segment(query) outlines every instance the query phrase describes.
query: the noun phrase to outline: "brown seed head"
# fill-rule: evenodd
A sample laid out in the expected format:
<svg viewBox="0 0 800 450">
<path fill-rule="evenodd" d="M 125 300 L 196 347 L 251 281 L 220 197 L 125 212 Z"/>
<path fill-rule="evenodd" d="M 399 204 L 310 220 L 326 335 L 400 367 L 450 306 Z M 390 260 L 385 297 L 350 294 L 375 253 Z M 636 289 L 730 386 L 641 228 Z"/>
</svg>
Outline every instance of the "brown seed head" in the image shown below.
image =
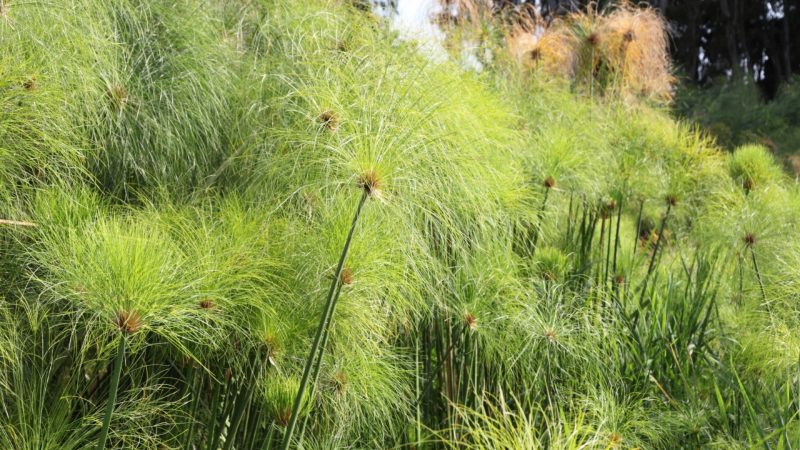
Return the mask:
<svg viewBox="0 0 800 450">
<path fill-rule="evenodd" d="M 32 76 L 27 79 L 27 80 L 23 82 L 23 88 L 26 90 L 31 91 L 36 89 L 37 87 L 36 76 Z"/>
<path fill-rule="evenodd" d="M 621 444 L 623 439 L 621 435 L 619 433 L 613 432 L 609 437 L 609 446 L 613 448 L 616 447 Z"/>
<path fill-rule="evenodd" d="M 549 342 L 553 343 L 557 341 L 558 337 L 557 333 L 554 329 L 550 328 L 549 328 L 544 332 L 544 336 L 548 339 Z"/>
<path fill-rule="evenodd" d="M 381 182 L 380 177 L 375 169 L 369 169 L 363 173 L 359 178 L 358 184 L 369 196 L 374 197 L 380 197 L 381 193 Z"/>
<path fill-rule="evenodd" d="M 602 205 L 600 213 L 602 219 L 608 219 L 616 208 L 617 204 L 615 200 L 612 199 Z"/>
<path fill-rule="evenodd" d="M 678 199 L 676 195 L 672 194 L 668 194 L 665 198 L 665 200 L 668 205 L 673 207 L 676 206 Z"/>
<path fill-rule="evenodd" d="M 141 321 L 139 316 L 136 312 L 130 311 L 119 311 L 116 316 L 114 320 L 114 324 L 122 331 L 128 334 L 136 333 L 141 327 Z"/>
<path fill-rule="evenodd" d="M 329 131 L 333 132 L 337 130 L 339 125 L 339 119 L 337 115 L 331 110 L 326 110 L 319 115 L 317 119 L 319 123 L 325 127 Z"/>
<path fill-rule="evenodd" d="M 747 177 L 743 182 L 743 188 L 748 192 L 752 190 L 755 184 L 751 177 Z"/>
<path fill-rule="evenodd" d="M 466 313 L 464 317 L 464 320 L 466 324 L 470 331 L 474 331 L 478 328 L 478 323 L 477 319 L 474 315 L 470 313 Z"/>
<path fill-rule="evenodd" d="M 344 285 L 351 285 L 353 282 L 353 270 L 348 267 L 344 267 L 341 272 L 340 275 L 340 280 L 343 286 Z"/>
<path fill-rule="evenodd" d="M 599 45 L 600 41 L 600 37 L 598 33 L 597 32 L 593 32 L 587 36 L 586 40 L 587 44 L 593 47 L 597 47 Z"/>
<path fill-rule="evenodd" d="M 621 285 L 625 283 L 625 276 L 621 274 L 617 274 L 614 279 L 615 283 L 619 285 Z"/>
<path fill-rule="evenodd" d="M 630 29 L 623 34 L 623 42 L 627 44 L 635 40 L 636 36 L 634 30 Z"/>
<path fill-rule="evenodd" d="M 434 15 L 432 19 L 435 24 L 441 27 L 448 27 L 454 25 L 458 22 L 457 17 L 453 15 L 450 11 L 446 9 L 446 10 L 435 15 Z"/>
<path fill-rule="evenodd" d="M 660 237 L 660 236 L 657 231 L 653 230 L 648 234 L 646 235 L 642 242 L 642 246 L 654 245 L 659 241 Z"/>
<path fill-rule="evenodd" d="M 532 61 L 537 61 L 541 59 L 542 55 L 542 54 L 541 50 L 537 47 L 538 48 L 534 48 L 529 52 L 529 56 L 531 60 Z"/>
<path fill-rule="evenodd" d="M 554 188 L 556 185 L 556 181 L 554 177 L 550 176 L 546 177 L 543 183 L 544 187 L 548 189 Z"/>
<path fill-rule="evenodd" d="M 756 243 L 757 239 L 755 234 L 750 232 L 749 232 L 744 235 L 742 239 L 745 244 L 747 247 L 751 247 Z"/>
<path fill-rule="evenodd" d="M 113 105 L 117 111 L 122 111 L 126 105 L 128 101 L 128 95 L 127 91 L 124 86 L 118 85 L 114 85 L 109 88 L 108 95 L 112 101 Z"/>
<path fill-rule="evenodd" d="M 215 307 L 215 303 L 210 299 L 204 299 L 199 302 L 199 307 L 206 310 L 209 310 Z"/>
<path fill-rule="evenodd" d="M 268 360 L 271 364 L 275 362 L 273 360 L 279 350 L 280 345 L 277 338 L 273 335 L 269 335 L 263 339 L 261 349 L 262 353 Z"/>
<path fill-rule="evenodd" d="M 264 338 L 264 343 L 272 348 L 278 347 L 277 346 L 278 340 L 275 336 L 270 334 Z"/>
<path fill-rule="evenodd" d="M 343 392 L 346 388 L 348 384 L 349 380 L 347 375 L 342 369 L 338 369 L 333 373 L 332 379 L 336 392 L 339 393 Z"/>
<path fill-rule="evenodd" d="M 281 426 L 285 427 L 288 425 L 291 418 L 292 411 L 290 407 L 282 410 L 278 412 L 277 416 L 275 419 L 277 423 Z"/>
</svg>

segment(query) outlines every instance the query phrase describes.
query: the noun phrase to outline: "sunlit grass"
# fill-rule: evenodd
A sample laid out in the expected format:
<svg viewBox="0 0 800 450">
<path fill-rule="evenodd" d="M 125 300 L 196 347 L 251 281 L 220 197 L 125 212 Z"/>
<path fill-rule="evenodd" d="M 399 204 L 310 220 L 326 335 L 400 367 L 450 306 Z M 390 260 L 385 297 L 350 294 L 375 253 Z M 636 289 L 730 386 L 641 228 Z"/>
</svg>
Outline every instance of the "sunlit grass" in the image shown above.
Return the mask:
<svg viewBox="0 0 800 450">
<path fill-rule="evenodd" d="M 745 146 L 726 156 L 702 131 L 676 121 L 648 102 L 669 93 L 662 24 L 653 11 L 626 7 L 572 18 L 546 40 L 516 42 L 524 71 L 501 54 L 479 74 L 465 71 L 456 61 L 432 62 L 378 19 L 344 2 L 116 2 L 73 1 L 61 9 L 48 3 L 9 3 L 0 24 L 0 40 L 14 51 L 0 54 L 0 265 L 4 281 L 0 311 L 0 447 L 35 449 L 142 448 L 269 449 L 285 443 L 301 448 L 711 448 L 788 447 L 798 433 L 796 375 L 800 192 L 761 146 Z M 539 66 L 574 56 L 567 74 Z M 498 38 L 506 31 L 471 22 L 462 37 L 484 26 Z M 595 58 L 605 58 L 611 72 L 594 71 Z"/>
</svg>

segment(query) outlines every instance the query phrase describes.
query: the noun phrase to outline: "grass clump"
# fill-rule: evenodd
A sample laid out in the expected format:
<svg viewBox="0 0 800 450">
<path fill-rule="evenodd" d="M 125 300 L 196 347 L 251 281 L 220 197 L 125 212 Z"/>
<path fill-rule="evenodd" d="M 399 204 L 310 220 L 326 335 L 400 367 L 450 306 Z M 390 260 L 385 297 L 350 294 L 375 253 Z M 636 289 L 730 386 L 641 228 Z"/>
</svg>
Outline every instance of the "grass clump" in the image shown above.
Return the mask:
<svg viewBox="0 0 800 450">
<path fill-rule="evenodd" d="M 728 169 L 732 178 L 747 192 L 773 183 L 778 181 L 783 177 L 783 173 L 776 163 L 772 155 L 765 147 L 757 145 L 747 145 L 735 149 L 728 162 Z"/>
</svg>

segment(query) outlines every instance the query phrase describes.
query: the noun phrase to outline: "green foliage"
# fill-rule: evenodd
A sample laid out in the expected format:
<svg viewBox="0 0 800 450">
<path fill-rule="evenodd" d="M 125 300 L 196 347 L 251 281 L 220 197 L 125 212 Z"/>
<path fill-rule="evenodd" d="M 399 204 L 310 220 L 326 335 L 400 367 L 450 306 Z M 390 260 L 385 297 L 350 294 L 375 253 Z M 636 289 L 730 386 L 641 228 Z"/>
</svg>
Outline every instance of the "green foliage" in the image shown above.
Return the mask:
<svg viewBox="0 0 800 450">
<path fill-rule="evenodd" d="M 747 146 L 726 157 L 703 133 L 647 105 L 583 96 L 556 82 L 513 75 L 503 62 L 469 74 L 452 61 L 431 62 L 412 43 L 400 41 L 384 22 L 344 2 L 110 2 L 72 0 L 62 9 L 47 3 L 7 3 L 0 18 L 0 39 L 10 50 L 0 55 L 0 206 L 2 293 L 0 304 L 0 448 L 82 449 L 96 446 L 109 396 L 117 338 L 122 330 L 128 343 L 107 442 L 108 448 L 274 448 L 281 443 L 331 284 L 338 300 L 321 353 L 320 371 L 302 397 L 292 444 L 305 448 L 722 448 L 770 445 L 778 449 L 797 439 L 796 387 L 800 241 L 800 193 L 761 146 Z M 369 193 L 338 283 L 333 278 L 360 196 Z"/>
<path fill-rule="evenodd" d="M 687 119 L 694 121 L 707 128 L 720 144 L 729 149 L 742 145 L 756 143 L 767 146 L 781 156 L 785 157 L 797 153 L 800 139 L 797 126 L 800 121 L 800 111 L 798 100 L 800 93 L 797 81 L 785 83 L 771 102 L 765 102 L 757 85 L 751 82 L 715 80 L 708 88 L 693 88 L 686 85 L 679 91 L 675 105 L 676 111 Z"/>
<path fill-rule="evenodd" d="M 729 158 L 728 167 L 731 176 L 738 185 L 740 185 L 747 191 L 778 182 L 782 176 L 782 171 L 776 164 L 772 155 L 765 147 L 757 145 L 747 145 L 736 148 Z"/>
</svg>

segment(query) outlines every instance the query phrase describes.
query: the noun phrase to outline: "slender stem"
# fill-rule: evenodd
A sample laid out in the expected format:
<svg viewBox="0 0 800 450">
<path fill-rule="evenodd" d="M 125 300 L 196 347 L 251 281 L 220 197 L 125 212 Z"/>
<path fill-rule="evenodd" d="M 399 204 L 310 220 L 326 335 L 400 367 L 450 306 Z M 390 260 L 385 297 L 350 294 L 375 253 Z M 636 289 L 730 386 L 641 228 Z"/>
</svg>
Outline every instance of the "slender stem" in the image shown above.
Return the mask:
<svg viewBox="0 0 800 450">
<path fill-rule="evenodd" d="M 601 228 L 599 238 L 599 247 L 598 252 L 599 254 L 597 260 L 598 262 L 597 274 L 598 285 L 603 273 L 603 259 L 602 259 L 604 247 L 605 239 L 605 231 L 606 219 L 601 211 L 600 218 L 601 224 Z"/>
<path fill-rule="evenodd" d="M 660 227 L 648 268 L 642 287 L 642 291 L 640 299 L 640 304 L 644 297 L 646 292 L 649 279 L 654 269 L 658 251 L 660 247 L 660 244 L 663 239 L 663 233 L 667 222 L 669 218 L 672 206 L 671 203 L 668 203 L 666 212 Z"/>
<path fill-rule="evenodd" d="M 770 311 L 770 307 L 768 301 L 760 270 L 757 261 L 756 255 L 753 246 L 750 246 L 750 250 L 756 276 L 760 289 L 763 298 L 768 311 Z"/>
<path fill-rule="evenodd" d="M 213 435 L 215 434 L 216 422 L 217 409 L 219 405 L 219 399 L 221 395 L 222 383 L 214 379 L 213 375 L 210 379 L 210 383 L 214 383 L 214 387 L 212 391 L 212 402 L 209 416 L 211 423 L 209 424 L 208 447 L 210 448 L 212 444 Z"/>
<path fill-rule="evenodd" d="M 572 239 L 572 225 L 573 207 L 574 191 L 570 191 L 570 198 L 568 206 L 567 228 L 566 235 L 566 239 L 567 243 L 571 243 Z"/>
<path fill-rule="evenodd" d="M 420 361 L 419 348 L 420 344 L 418 334 L 415 338 L 415 393 L 419 398 L 420 394 L 420 366 L 419 368 Z M 415 448 L 419 449 L 421 446 L 421 404 L 418 402 L 415 409 L 416 413 L 415 436 Z"/>
<path fill-rule="evenodd" d="M 179 400 L 184 398 L 189 390 L 191 384 L 193 384 L 194 376 L 194 369 L 193 365 L 191 361 L 189 361 L 184 371 L 184 383 L 178 396 Z"/>
<path fill-rule="evenodd" d="M 590 102 L 593 102 L 594 94 L 594 86 L 595 78 L 594 74 L 595 70 L 595 50 L 592 46 L 591 55 L 591 63 L 589 75 L 590 81 Z"/>
<path fill-rule="evenodd" d="M 433 370 L 433 374 L 437 374 L 441 375 L 445 362 L 449 359 L 453 349 L 452 341 L 450 343 L 442 352 L 436 351 L 442 356 Z M 415 402 L 415 406 L 420 405 L 425 395 L 433 386 L 433 376 L 431 376 L 427 381 L 420 394 L 417 398 Z M 440 384 L 445 387 L 445 382 L 441 379 Z M 466 331 L 467 325 L 464 325 L 464 331 Z"/>
<path fill-rule="evenodd" d="M 320 343 L 319 355 L 316 359 L 316 363 L 313 369 L 312 376 L 313 380 L 314 380 L 310 388 L 312 393 L 318 381 L 324 357 L 325 350 L 330 334 L 330 329 L 332 321 L 332 317 L 331 316 L 326 324 L 321 344 Z M 339 283 L 334 296 L 334 301 L 337 302 L 342 289 L 342 284 Z"/>
<path fill-rule="evenodd" d="M 615 235 L 615 240 L 613 254 L 613 274 L 611 275 L 617 276 L 617 258 L 619 245 L 620 233 L 620 227 L 622 212 L 623 204 L 623 200 L 621 196 L 618 207 L 617 216 L 616 228 Z"/>
<path fill-rule="evenodd" d="M 35 227 L 38 225 L 36 224 L 31 222 L 14 220 L 2 219 L 0 219 L 0 225 L 18 226 L 27 227 Z"/>
<path fill-rule="evenodd" d="M 538 216 L 538 222 L 537 227 L 534 231 L 534 235 L 532 245 L 531 253 L 531 257 L 533 257 L 535 253 L 537 247 L 541 229 L 543 220 L 549 195 L 551 188 L 546 188 L 541 207 Z"/>
<path fill-rule="evenodd" d="M 293 434 L 296 427 L 299 414 L 310 377 L 315 358 L 318 352 L 326 326 L 330 318 L 333 314 L 336 304 L 334 295 L 337 287 L 340 281 L 341 274 L 352 240 L 357 222 L 368 197 L 368 192 L 364 190 L 355 213 L 354 218 L 347 237 L 341 254 L 327 298 L 323 314 L 314 339 L 309 357 L 307 358 L 297 395 L 295 399 L 291 417 L 284 435 L 282 447 L 283 450 L 288 450 L 291 444 Z"/>
<path fill-rule="evenodd" d="M 227 435 L 226 441 L 224 446 L 224 450 L 230 450 L 232 447 L 234 442 L 245 411 L 249 407 L 252 395 L 252 391 L 244 386 L 237 397 L 236 403 L 233 414 L 231 418 L 231 423 Z"/>
<path fill-rule="evenodd" d="M 99 450 L 104 450 L 106 443 L 111 420 L 116 400 L 120 377 L 124 359 L 127 332 L 121 331 L 119 337 L 119 342 L 115 362 L 114 371 L 111 380 L 103 425 L 96 449 Z"/>
<path fill-rule="evenodd" d="M 200 397 L 202 389 L 204 385 L 204 377 L 202 371 L 200 377 L 193 377 L 199 379 L 196 381 L 193 380 L 192 386 L 193 390 L 193 396 L 190 417 L 190 421 L 185 448 L 187 449 L 191 449 L 192 441 L 196 424 L 196 417 L 200 402 Z"/>
<path fill-rule="evenodd" d="M 641 231 L 641 221 L 643 213 L 644 204 L 644 200 L 640 200 L 640 205 L 637 216 L 636 225 L 636 234 L 634 240 L 633 254 L 635 257 L 638 246 L 638 243 L 640 239 Z"/>
<path fill-rule="evenodd" d="M 250 441 L 247 445 L 246 450 L 254 450 L 256 447 L 257 437 L 262 415 L 260 406 L 252 405 L 252 417 L 251 421 L 252 423 L 246 433 L 246 438 Z"/>
<path fill-rule="evenodd" d="M 210 436 L 211 440 L 207 450 L 217 450 L 219 446 L 219 441 L 226 428 L 227 421 L 229 416 L 229 410 L 237 394 L 236 387 L 238 379 L 235 377 L 231 376 L 226 382 L 224 394 L 223 393 L 224 400 L 220 414 L 214 422 L 213 432 Z"/>
<path fill-rule="evenodd" d="M 270 450 L 272 447 L 273 440 L 275 431 L 275 425 L 272 421 L 268 425 L 268 431 L 267 436 L 264 442 L 264 445 L 262 450 Z"/>
<path fill-rule="evenodd" d="M 738 273 L 739 277 L 738 278 L 739 283 L 738 284 L 738 300 L 736 304 L 741 305 L 743 299 L 744 291 L 743 287 L 744 277 L 744 256 L 739 252 L 739 269 Z"/>
<path fill-rule="evenodd" d="M 332 320 L 332 316 L 325 325 L 325 328 L 320 346 L 319 354 L 316 360 L 311 376 L 312 382 L 309 389 L 309 397 L 313 398 L 316 387 L 318 383 L 325 351 L 330 334 L 330 329 Z M 299 443 L 302 443 L 304 434 L 309 420 L 309 414 L 304 419 L 300 431 Z M 334 301 L 337 302 L 341 292 L 343 284 L 339 282 L 334 297 Z"/>
<path fill-rule="evenodd" d="M 607 239 L 606 246 L 606 255 L 604 272 L 603 285 L 604 289 L 607 285 L 609 274 L 609 270 L 611 267 L 611 262 L 612 228 L 612 223 L 614 219 L 613 215 L 609 215 L 609 226 Z"/>
</svg>

